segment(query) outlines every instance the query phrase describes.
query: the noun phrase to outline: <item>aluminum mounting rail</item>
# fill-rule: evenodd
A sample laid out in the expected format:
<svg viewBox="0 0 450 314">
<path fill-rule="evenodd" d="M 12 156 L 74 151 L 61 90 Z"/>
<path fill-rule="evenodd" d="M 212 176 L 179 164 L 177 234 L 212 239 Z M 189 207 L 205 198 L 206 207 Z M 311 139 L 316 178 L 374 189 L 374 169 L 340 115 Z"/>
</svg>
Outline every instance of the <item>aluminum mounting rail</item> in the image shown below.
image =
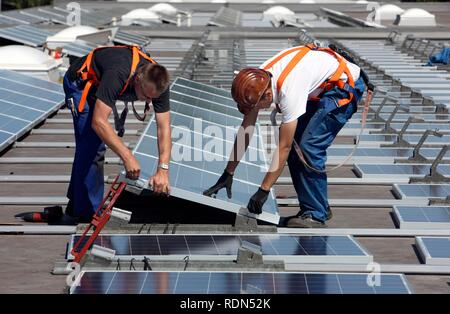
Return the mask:
<svg viewBox="0 0 450 314">
<path fill-rule="evenodd" d="M 329 205 L 333 207 L 353 207 L 357 208 L 364 207 L 375 207 L 382 208 L 396 206 L 406 205 L 412 206 L 414 205 L 425 206 L 429 205 L 429 198 L 423 198 L 418 199 L 329 199 Z M 277 198 L 277 204 L 280 206 L 299 206 L 299 202 L 297 198 L 290 197 L 288 198 Z"/>
</svg>

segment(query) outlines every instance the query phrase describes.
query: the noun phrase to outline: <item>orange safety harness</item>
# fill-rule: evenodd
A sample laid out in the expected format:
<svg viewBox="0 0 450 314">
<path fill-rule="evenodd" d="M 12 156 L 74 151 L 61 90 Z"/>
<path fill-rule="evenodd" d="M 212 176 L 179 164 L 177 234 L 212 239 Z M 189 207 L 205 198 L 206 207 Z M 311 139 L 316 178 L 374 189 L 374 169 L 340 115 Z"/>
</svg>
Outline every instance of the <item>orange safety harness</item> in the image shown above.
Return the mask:
<svg viewBox="0 0 450 314">
<path fill-rule="evenodd" d="M 263 69 L 267 71 L 271 68 L 284 57 L 295 51 L 298 51 L 281 73 L 277 81 L 276 88 L 279 93 L 285 80 L 289 74 L 306 54 L 312 50 L 325 52 L 331 55 L 337 59 L 339 63 L 338 67 L 334 74 L 319 86 L 324 91 L 317 97 L 308 98 L 311 100 L 320 100 L 321 95 L 335 87 L 342 89 L 345 89 L 345 85 L 346 83 L 353 88 L 355 87 L 355 83 L 350 71 L 347 66 L 346 60 L 332 49 L 318 47 L 313 44 L 308 44 L 306 45 L 289 49 L 279 55 L 270 62 Z M 371 100 L 373 96 L 373 92 L 369 90 L 365 100 L 360 133 L 357 141 L 351 153 L 344 160 L 344 161 L 329 170 L 322 170 L 314 168 L 307 162 L 299 145 L 294 138 L 293 142 L 293 146 L 299 158 L 306 167 L 311 170 L 318 173 L 324 173 L 335 170 L 344 165 L 347 161 L 351 159 L 357 148 L 359 143 L 359 139 L 364 130 Z M 338 100 L 336 104 L 340 107 L 349 104 L 352 100 L 354 96 L 351 91 L 345 90 L 350 94 L 348 98 Z M 271 117 L 272 125 L 277 126 L 275 116 L 278 111 L 278 104 L 277 108 L 273 110 Z M 347 77 L 347 82 L 345 82 L 340 79 L 343 73 L 345 73 Z"/>
<path fill-rule="evenodd" d="M 350 71 L 347 66 L 346 60 L 330 48 L 324 48 L 318 47 L 312 44 L 308 44 L 306 45 L 289 49 L 279 55 L 270 62 L 264 67 L 264 70 L 268 70 L 271 68 L 283 58 L 295 51 L 297 52 L 280 75 L 277 81 L 276 88 L 279 93 L 285 80 L 290 73 L 306 54 L 312 50 L 325 52 L 335 57 L 340 64 L 334 74 L 319 86 L 325 92 L 330 90 L 335 87 L 338 87 L 344 90 L 345 82 L 340 79 L 344 72 L 347 76 L 347 82 L 353 89 L 355 83 Z M 353 98 L 353 94 L 349 92 L 349 99 L 340 99 L 338 102 L 338 106 L 342 106 L 350 103 Z M 317 100 L 321 97 L 317 97 L 309 100 Z"/>
<path fill-rule="evenodd" d="M 130 83 L 135 73 L 141 57 L 145 59 L 154 64 L 157 64 L 153 59 L 140 50 L 139 46 L 131 45 L 123 45 L 119 46 L 111 46 L 99 47 L 91 51 L 86 57 L 85 61 L 77 72 L 77 74 L 82 80 L 86 82 L 85 86 L 82 93 L 80 101 L 78 107 L 78 112 L 82 112 L 84 108 L 89 91 L 92 86 L 97 86 L 101 83 L 96 76 L 95 72 L 92 66 L 92 61 L 94 53 L 97 51 L 108 48 L 123 48 L 130 49 L 132 53 L 132 60 L 130 72 L 129 76 L 123 88 L 119 94 L 119 96 L 124 94 Z"/>
</svg>

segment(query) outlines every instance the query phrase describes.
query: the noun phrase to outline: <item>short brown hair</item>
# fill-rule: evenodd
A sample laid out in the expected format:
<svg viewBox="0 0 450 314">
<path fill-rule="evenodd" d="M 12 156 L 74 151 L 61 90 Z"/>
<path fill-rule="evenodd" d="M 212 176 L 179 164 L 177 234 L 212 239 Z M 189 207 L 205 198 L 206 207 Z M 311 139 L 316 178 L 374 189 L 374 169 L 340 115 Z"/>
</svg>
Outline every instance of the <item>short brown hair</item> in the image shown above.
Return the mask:
<svg viewBox="0 0 450 314">
<path fill-rule="evenodd" d="M 170 82 L 170 78 L 169 74 L 167 70 L 164 66 L 157 64 L 150 63 L 143 66 L 138 70 L 141 75 L 144 83 L 151 83 L 155 84 L 156 88 L 159 93 L 163 93 L 168 87 Z"/>
</svg>

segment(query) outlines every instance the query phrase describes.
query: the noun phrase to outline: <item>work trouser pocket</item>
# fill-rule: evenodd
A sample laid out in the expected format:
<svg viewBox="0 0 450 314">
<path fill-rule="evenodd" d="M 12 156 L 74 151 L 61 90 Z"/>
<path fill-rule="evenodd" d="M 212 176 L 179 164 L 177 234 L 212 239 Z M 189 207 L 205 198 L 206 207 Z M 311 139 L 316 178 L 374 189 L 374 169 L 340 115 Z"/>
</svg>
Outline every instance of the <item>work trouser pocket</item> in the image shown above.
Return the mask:
<svg viewBox="0 0 450 314">
<path fill-rule="evenodd" d="M 347 104 L 347 105 L 335 108 L 327 113 L 324 118 L 324 122 L 328 130 L 333 133 L 336 134 L 341 130 L 351 117 L 355 111 L 354 108 L 356 105 L 352 103 Z"/>
</svg>

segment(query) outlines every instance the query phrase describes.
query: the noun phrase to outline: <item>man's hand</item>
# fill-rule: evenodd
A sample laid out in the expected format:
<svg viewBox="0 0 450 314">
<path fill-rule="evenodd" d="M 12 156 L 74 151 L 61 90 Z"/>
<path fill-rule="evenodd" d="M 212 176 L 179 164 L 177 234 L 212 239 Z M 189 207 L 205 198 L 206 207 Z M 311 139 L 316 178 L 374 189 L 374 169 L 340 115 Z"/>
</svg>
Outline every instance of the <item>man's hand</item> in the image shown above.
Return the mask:
<svg viewBox="0 0 450 314">
<path fill-rule="evenodd" d="M 150 178 L 149 180 L 149 184 L 152 188 L 152 192 L 159 194 L 164 194 L 169 195 L 170 193 L 169 172 L 168 170 L 161 169 L 159 168 L 155 174 L 155 175 Z"/>
<path fill-rule="evenodd" d="M 268 197 L 268 195 L 270 191 L 263 190 L 262 188 L 259 188 L 257 192 L 251 197 L 247 206 L 247 209 L 252 213 L 257 214 L 261 214 L 262 212 L 262 208 Z"/>
<path fill-rule="evenodd" d="M 139 179 L 140 171 L 140 167 L 139 163 L 134 156 L 135 155 L 130 154 L 128 158 L 124 159 L 124 165 L 126 172 L 126 177 L 132 180 L 136 180 Z"/>
<path fill-rule="evenodd" d="M 226 189 L 227 194 L 228 198 L 232 198 L 232 193 L 231 189 L 233 180 L 233 175 L 231 174 L 226 170 L 225 169 L 223 173 L 215 185 L 208 189 L 203 192 L 203 195 L 207 196 L 211 196 L 217 194 L 219 190 L 225 187 Z"/>
</svg>

